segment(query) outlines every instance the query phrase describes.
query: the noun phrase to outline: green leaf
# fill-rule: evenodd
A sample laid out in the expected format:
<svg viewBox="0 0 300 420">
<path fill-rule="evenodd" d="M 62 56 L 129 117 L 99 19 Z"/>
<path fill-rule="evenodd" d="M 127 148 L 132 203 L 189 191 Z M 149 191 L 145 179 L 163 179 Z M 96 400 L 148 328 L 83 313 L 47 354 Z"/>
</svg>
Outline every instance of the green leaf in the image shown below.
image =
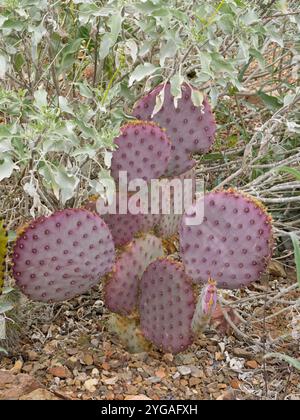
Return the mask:
<svg viewBox="0 0 300 420">
<path fill-rule="evenodd" d="M 295 233 L 291 233 L 290 235 L 293 243 L 294 248 L 296 267 L 297 279 L 300 289 L 300 245 L 299 240 Z"/>
<path fill-rule="evenodd" d="M 7 61 L 5 56 L 1 55 L 0 56 L 0 79 L 3 79 L 5 76 L 7 69 Z"/>
<path fill-rule="evenodd" d="M 133 83 L 137 81 L 138 82 L 145 78 L 146 77 L 154 73 L 157 69 L 157 67 L 150 63 L 146 63 L 138 65 L 132 73 L 129 79 L 128 85 L 129 87 L 133 85 Z"/>
<path fill-rule="evenodd" d="M 286 126 L 287 124 L 287 128 L 289 132 L 296 133 L 300 134 L 300 124 L 295 123 L 297 122 L 291 121 L 287 121 Z"/>
<path fill-rule="evenodd" d="M 23 22 L 20 20 L 8 19 L 3 23 L 2 28 L 7 29 L 11 29 L 13 30 L 20 31 L 24 28 L 25 24 L 25 22 Z"/>
<path fill-rule="evenodd" d="M 277 358 L 287 362 L 298 370 L 300 370 L 300 360 L 295 359 L 289 356 L 279 353 L 269 353 L 267 354 L 266 354 L 265 358 Z"/>
<path fill-rule="evenodd" d="M 161 109 L 164 103 L 165 93 L 165 85 L 164 87 L 159 93 L 156 97 L 156 101 L 155 106 L 152 113 L 151 118 L 153 118 L 155 114 L 157 114 Z"/>
<path fill-rule="evenodd" d="M 249 9 L 246 14 L 241 17 L 241 21 L 245 24 L 248 25 L 250 25 L 258 21 L 259 19 L 258 15 L 254 12 L 254 10 Z"/>
<path fill-rule="evenodd" d="M 265 61 L 264 57 L 259 50 L 258 50 L 254 48 L 250 48 L 249 51 L 251 56 L 253 56 L 257 61 L 261 69 L 264 70 L 265 66 Z"/>
<path fill-rule="evenodd" d="M 279 98 L 265 94 L 264 92 L 260 91 L 259 93 L 258 91 L 258 96 L 261 98 L 264 103 L 270 110 L 275 111 L 282 107 L 282 103 Z"/>
<path fill-rule="evenodd" d="M 169 39 L 166 43 L 163 44 L 160 50 L 160 66 L 163 67 L 166 59 L 174 56 L 177 50 L 177 46 L 174 40 L 173 39 Z"/>
<path fill-rule="evenodd" d="M 25 60 L 23 54 L 19 52 L 19 53 L 16 54 L 14 58 L 14 66 L 16 71 L 19 72 L 21 69 L 25 62 Z"/>
<path fill-rule="evenodd" d="M 0 315 L 10 311 L 14 308 L 14 305 L 12 303 L 6 302 L 4 302 L 0 304 Z"/>
<path fill-rule="evenodd" d="M 192 101 L 194 106 L 199 107 L 202 105 L 204 98 L 204 96 L 202 92 L 195 89 L 192 90 L 191 99 Z"/>
<path fill-rule="evenodd" d="M 8 355 L 8 353 L 4 348 L 0 347 L 0 353 L 5 353 L 3 354 Z"/>
<path fill-rule="evenodd" d="M 77 38 L 71 42 L 63 49 L 62 54 L 62 58 L 61 62 L 60 71 L 65 70 L 72 65 L 75 61 L 75 53 L 77 53 L 80 47 L 82 42 L 82 38 Z"/>
<path fill-rule="evenodd" d="M 62 111 L 70 114 L 74 115 L 73 111 L 68 102 L 67 98 L 62 96 L 59 96 L 59 106 Z"/>
<path fill-rule="evenodd" d="M 77 86 L 79 86 L 80 95 L 89 99 L 92 99 L 93 97 L 93 93 L 89 87 L 84 83 L 77 83 Z"/>
<path fill-rule="evenodd" d="M 184 81 L 184 79 L 180 72 L 176 73 L 178 74 L 173 75 L 171 79 L 170 78 L 171 89 L 171 93 L 174 98 L 174 102 L 175 108 L 177 108 L 177 104 L 182 95 L 182 92 L 181 87 Z"/>
<path fill-rule="evenodd" d="M 291 167 L 283 166 L 278 169 L 278 172 L 288 173 L 292 175 L 298 180 L 300 181 L 300 171 L 299 171 L 296 169 Z"/>
<path fill-rule="evenodd" d="M 40 89 L 34 92 L 34 96 L 35 102 L 34 100 L 35 105 L 38 109 L 42 109 L 42 108 L 47 106 L 47 93 L 44 89 Z"/>
<path fill-rule="evenodd" d="M 56 183 L 60 190 L 60 198 L 63 205 L 71 198 L 72 198 L 75 192 L 77 185 L 78 187 L 79 180 L 76 176 L 69 172 L 68 172 L 66 168 L 62 167 L 58 168 L 54 174 L 54 179 Z M 56 190 L 56 194 L 57 196 L 57 192 Z"/>
<path fill-rule="evenodd" d="M 117 41 L 122 25 L 122 17 L 120 12 L 119 12 L 110 17 L 108 21 L 108 27 L 110 28 L 110 32 L 105 34 L 102 39 L 100 47 L 99 54 L 100 58 L 103 59 L 108 55 L 110 49 Z"/>
<path fill-rule="evenodd" d="M 11 175 L 13 171 L 14 167 L 14 165 L 10 157 L 6 156 L 2 157 L 0 157 L 0 181 L 1 181 L 6 178 L 9 178 Z"/>
</svg>

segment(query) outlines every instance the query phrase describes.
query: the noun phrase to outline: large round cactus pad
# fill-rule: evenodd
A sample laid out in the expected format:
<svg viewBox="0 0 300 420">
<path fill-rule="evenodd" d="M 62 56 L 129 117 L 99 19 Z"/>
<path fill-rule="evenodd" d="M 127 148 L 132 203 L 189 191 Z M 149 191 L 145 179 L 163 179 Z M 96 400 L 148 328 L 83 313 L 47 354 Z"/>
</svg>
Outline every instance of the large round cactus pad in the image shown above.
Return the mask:
<svg viewBox="0 0 300 420">
<path fill-rule="evenodd" d="M 220 288 L 231 289 L 243 287 L 259 279 L 261 274 L 265 271 L 272 254 L 273 244 L 271 217 L 267 213 L 262 204 L 252 197 L 234 190 L 212 192 L 199 199 L 195 205 L 187 212 L 183 218 L 180 230 L 180 245 L 181 255 L 188 275 L 192 277 L 195 283 L 206 283 L 209 278 L 214 279 Z M 204 214 L 203 223 L 192 225 L 192 219 L 195 215 L 195 207 L 203 204 Z"/>
<path fill-rule="evenodd" d="M 102 276 L 111 271 L 114 263 L 115 251 L 110 231 L 104 221 L 97 215 L 82 209 L 68 209 L 54 213 L 49 217 L 42 217 L 32 222 L 24 231 L 18 239 L 14 248 L 13 261 L 14 265 L 13 272 L 17 284 L 30 299 L 46 302 L 63 301 L 85 292 L 98 282 Z"/>
</svg>

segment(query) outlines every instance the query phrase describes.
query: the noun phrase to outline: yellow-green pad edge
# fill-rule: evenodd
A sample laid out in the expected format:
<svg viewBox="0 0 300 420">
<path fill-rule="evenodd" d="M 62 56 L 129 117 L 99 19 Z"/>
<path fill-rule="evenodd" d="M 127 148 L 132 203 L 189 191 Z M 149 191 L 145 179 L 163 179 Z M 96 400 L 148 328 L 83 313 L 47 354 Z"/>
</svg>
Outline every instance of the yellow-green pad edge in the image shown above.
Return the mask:
<svg viewBox="0 0 300 420">
<path fill-rule="evenodd" d="M 5 227 L 4 223 L 1 219 L 0 222 L 0 295 L 1 295 L 3 288 L 4 283 L 5 265 L 5 260 L 7 252 L 8 236 L 7 231 Z"/>
</svg>

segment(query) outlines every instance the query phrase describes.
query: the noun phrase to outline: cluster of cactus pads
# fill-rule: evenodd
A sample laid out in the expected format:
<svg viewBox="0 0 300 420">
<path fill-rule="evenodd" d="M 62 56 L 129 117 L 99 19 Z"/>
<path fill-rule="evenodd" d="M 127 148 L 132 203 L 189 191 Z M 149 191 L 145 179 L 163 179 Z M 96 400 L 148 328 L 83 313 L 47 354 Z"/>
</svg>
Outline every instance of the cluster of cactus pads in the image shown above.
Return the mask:
<svg viewBox="0 0 300 420">
<path fill-rule="evenodd" d="M 271 218 L 261 204 L 246 194 L 231 189 L 226 191 L 214 191 L 199 197 L 194 196 L 194 204 L 182 215 L 173 212 L 169 215 L 162 214 L 160 202 L 158 214 L 148 214 L 119 211 L 120 205 L 116 203 L 116 214 L 103 214 L 93 199 L 82 209 L 67 209 L 33 221 L 22 232 L 15 243 L 13 255 L 13 273 L 17 284 L 30 299 L 46 302 L 55 302 L 69 299 L 92 288 L 102 277 L 105 304 L 112 313 L 108 325 L 133 352 L 147 349 L 153 344 L 166 352 L 176 353 L 185 350 L 193 341 L 196 335 L 205 329 L 216 306 L 217 296 L 217 287 L 233 289 L 244 287 L 257 280 L 265 270 L 271 257 L 273 247 Z M 116 149 L 113 153 L 111 171 L 118 187 L 120 171 L 127 171 L 128 182 L 139 178 L 148 183 L 154 179 L 195 179 L 193 153 L 208 153 L 214 142 L 216 126 L 210 106 L 206 98 L 200 106 L 195 106 L 192 99 L 197 91 L 186 83 L 182 87 L 182 96 L 175 107 L 169 83 L 156 88 L 138 102 L 133 111 L 134 120 L 121 128 L 120 135 L 115 139 Z M 179 234 L 181 263 L 166 254 L 165 239 Z M 6 238 L 0 224 L 0 286 L 2 277 L 1 271 L 6 245 Z M 163 104 L 159 111 L 154 113 L 158 97 L 163 91 Z M 192 222 L 201 209 L 205 213 L 201 224 Z M 199 284 L 204 285 L 201 294 L 197 297 Z M 171 195 L 171 208 L 175 196 Z"/>
</svg>

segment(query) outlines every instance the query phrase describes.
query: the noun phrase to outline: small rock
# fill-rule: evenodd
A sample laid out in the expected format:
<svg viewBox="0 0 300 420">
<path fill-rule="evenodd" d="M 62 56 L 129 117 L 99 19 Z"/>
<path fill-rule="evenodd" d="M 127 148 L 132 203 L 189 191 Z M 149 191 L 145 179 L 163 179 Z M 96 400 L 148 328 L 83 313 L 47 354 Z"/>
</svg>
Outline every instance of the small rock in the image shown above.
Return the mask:
<svg viewBox="0 0 300 420">
<path fill-rule="evenodd" d="M 190 353 L 186 354 L 179 354 L 175 356 L 175 360 L 174 360 L 176 364 L 185 365 L 190 365 L 194 364 L 196 360 L 194 355 L 193 353 Z"/>
<path fill-rule="evenodd" d="M 37 361 L 39 358 L 39 356 L 37 352 L 30 350 L 29 349 L 26 353 L 28 358 L 28 360 L 33 361 Z"/>
<path fill-rule="evenodd" d="M 77 354 L 78 353 L 78 349 L 74 348 L 67 348 L 66 351 L 68 355 L 73 356 Z"/>
<path fill-rule="evenodd" d="M 14 374 L 20 373 L 23 367 L 23 362 L 21 360 L 17 360 L 19 361 L 16 361 L 12 369 L 10 369 L 10 372 Z"/>
<path fill-rule="evenodd" d="M 200 384 L 201 380 L 198 378 L 193 377 L 189 379 L 189 386 L 195 386 L 199 384 Z"/>
<path fill-rule="evenodd" d="M 163 355 L 162 360 L 167 363 L 172 363 L 174 359 L 174 357 L 171 353 L 167 353 Z"/>
<path fill-rule="evenodd" d="M 60 400 L 60 399 L 50 392 L 44 389 L 40 388 L 35 390 L 30 393 L 20 397 L 19 399 L 22 400 Z"/>
<path fill-rule="evenodd" d="M 151 398 L 149 398 L 145 395 L 143 394 L 139 394 L 141 395 L 128 395 L 123 399 L 126 400 L 151 400 Z"/>
<path fill-rule="evenodd" d="M 71 376 L 71 373 L 67 367 L 61 366 L 55 366 L 48 369 L 48 374 L 49 372 L 52 376 L 57 377 L 63 379 L 67 378 Z"/>
<path fill-rule="evenodd" d="M 91 344 L 94 348 L 98 348 L 100 343 L 101 342 L 97 339 L 93 339 L 91 340 Z"/>
<path fill-rule="evenodd" d="M 221 361 L 225 360 L 225 359 L 224 355 L 220 352 L 216 352 L 215 355 L 215 360 L 217 361 Z"/>
<path fill-rule="evenodd" d="M 147 382 L 154 384 L 157 383 L 161 382 L 161 378 L 156 376 L 152 376 L 148 378 L 147 377 Z"/>
<path fill-rule="evenodd" d="M 23 372 L 27 373 L 31 373 L 33 369 L 33 364 L 25 364 L 22 369 Z"/>
<path fill-rule="evenodd" d="M 203 370 L 200 369 L 195 366 L 191 366 L 190 369 L 191 367 L 191 376 L 195 378 L 203 378 L 201 379 L 205 378 L 205 374 L 204 374 Z"/>
<path fill-rule="evenodd" d="M 98 369 L 97 368 L 93 368 L 95 369 L 92 369 L 91 375 L 93 378 L 98 377 L 99 377 L 100 373 Z"/>
<path fill-rule="evenodd" d="M 166 377 L 166 372 L 164 368 L 161 368 L 156 371 L 155 372 L 155 376 L 156 376 L 162 379 Z"/>
<path fill-rule="evenodd" d="M 19 399 L 23 395 L 28 394 L 36 389 L 41 388 L 41 384 L 37 380 L 31 376 L 27 374 L 19 374 L 15 375 L 8 371 L 0 370 L 0 400 L 15 400 Z"/>
<path fill-rule="evenodd" d="M 139 360 L 137 361 L 145 362 L 148 358 L 148 353 L 146 352 L 142 352 L 134 354 L 132 358 L 134 359 L 132 360 Z"/>
<path fill-rule="evenodd" d="M 233 354 L 238 357 L 245 358 L 251 358 L 253 357 L 253 353 L 250 352 L 242 348 L 237 347 L 233 349 Z"/>
<path fill-rule="evenodd" d="M 103 380 L 103 383 L 106 385 L 115 385 L 117 382 L 119 378 L 116 376 L 114 377 Z"/>
<path fill-rule="evenodd" d="M 73 356 L 72 356 L 71 357 L 67 359 L 66 364 L 66 365 L 68 368 L 73 370 L 76 366 L 78 363 L 78 361 L 77 357 Z"/>
<path fill-rule="evenodd" d="M 250 369 L 254 369 L 258 368 L 258 363 L 254 360 L 249 360 L 251 361 L 246 361 L 245 366 Z"/>
<path fill-rule="evenodd" d="M 86 381 L 88 377 L 86 373 L 85 372 L 81 372 L 79 373 L 75 371 L 73 372 L 76 377 L 76 380 L 81 382 L 85 382 Z"/>
<path fill-rule="evenodd" d="M 230 386 L 234 389 L 239 389 L 240 387 L 240 382 L 236 379 L 232 379 L 230 382 Z"/>
<path fill-rule="evenodd" d="M 277 277 L 281 277 L 286 278 L 287 276 L 286 272 L 283 265 L 277 261 L 276 260 L 272 260 L 269 264 L 268 269 L 270 274 Z"/>
<path fill-rule="evenodd" d="M 84 386 L 84 387 L 88 392 L 93 393 L 96 391 L 96 386 L 97 386 L 99 382 L 98 379 L 93 378 L 85 381 Z"/>
<path fill-rule="evenodd" d="M 234 393 L 229 391 L 225 391 L 225 392 L 216 398 L 216 400 L 234 400 L 236 399 Z"/>
<path fill-rule="evenodd" d="M 87 365 L 88 366 L 93 365 L 94 362 L 93 357 L 91 354 L 87 353 L 85 355 L 84 353 L 82 360 L 83 364 Z"/>
<path fill-rule="evenodd" d="M 178 366 L 178 369 L 177 367 L 178 372 L 182 375 L 190 375 L 192 372 L 191 367 L 187 366 Z"/>
</svg>

